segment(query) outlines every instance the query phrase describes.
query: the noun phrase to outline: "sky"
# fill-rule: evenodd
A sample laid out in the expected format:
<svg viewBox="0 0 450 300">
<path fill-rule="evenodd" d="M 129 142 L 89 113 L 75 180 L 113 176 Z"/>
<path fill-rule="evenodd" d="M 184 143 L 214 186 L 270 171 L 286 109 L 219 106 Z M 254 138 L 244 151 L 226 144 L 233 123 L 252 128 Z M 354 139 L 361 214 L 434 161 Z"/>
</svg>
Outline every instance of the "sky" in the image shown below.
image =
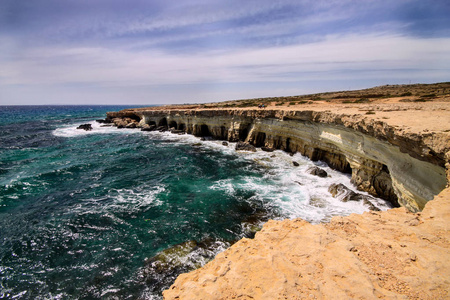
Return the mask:
<svg viewBox="0 0 450 300">
<path fill-rule="evenodd" d="M 389 84 L 428 83 L 450 81 L 450 0 L 256 0 L 123 0 L 0 0 L 0 105 L 80 104 L 119 104 L 142 105 L 180 103 L 199 103 L 262 97 L 298 95 L 321 92 L 357 89 Z"/>
</svg>

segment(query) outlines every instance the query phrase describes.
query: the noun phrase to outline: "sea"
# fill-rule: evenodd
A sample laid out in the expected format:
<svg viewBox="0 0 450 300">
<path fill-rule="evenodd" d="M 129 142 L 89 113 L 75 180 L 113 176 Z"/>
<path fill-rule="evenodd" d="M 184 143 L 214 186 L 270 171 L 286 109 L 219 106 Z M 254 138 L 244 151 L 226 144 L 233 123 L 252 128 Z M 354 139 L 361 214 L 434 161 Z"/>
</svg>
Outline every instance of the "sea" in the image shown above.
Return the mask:
<svg viewBox="0 0 450 300">
<path fill-rule="evenodd" d="M 324 162 L 313 162 L 299 154 L 291 155 L 282 151 L 237 152 L 233 143 L 162 132 L 143 132 L 138 129 L 121 129 L 106 127 L 94 120 L 105 118 L 106 112 L 122 110 L 127 106 L 0 106 L 0 299 L 162 299 L 162 291 L 170 286 L 179 274 L 201 267 L 241 238 L 251 238 L 268 219 L 302 218 L 312 223 L 328 222 L 333 216 L 343 216 L 369 210 L 362 203 L 341 201 L 330 194 L 327 188 L 334 183 L 342 183 L 356 191 L 348 175 L 332 170 Z M 311 175 L 306 171 L 313 166 L 319 166 L 329 173 L 325 179 Z M 375 199 L 375 205 L 383 211 L 391 207 L 381 199 Z M 76 129 L 80 124 L 92 123 L 93 131 Z"/>
</svg>

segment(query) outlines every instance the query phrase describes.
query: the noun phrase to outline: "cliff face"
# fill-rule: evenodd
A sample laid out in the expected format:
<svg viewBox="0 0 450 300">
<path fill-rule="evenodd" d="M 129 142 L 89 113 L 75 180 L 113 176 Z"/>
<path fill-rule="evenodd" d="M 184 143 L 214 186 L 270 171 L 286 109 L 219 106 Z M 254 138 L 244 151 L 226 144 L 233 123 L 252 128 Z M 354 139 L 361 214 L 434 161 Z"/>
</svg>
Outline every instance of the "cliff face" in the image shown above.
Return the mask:
<svg viewBox="0 0 450 300">
<path fill-rule="evenodd" d="M 375 196 L 391 201 L 394 205 L 399 204 L 414 212 L 422 210 L 427 202 L 440 192 L 446 185 L 446 162 L 449 170 L 450 150 L 447 134 L 416 134 L 404 131 L 400 128 L 390 126 L 384 122 L 366 118 L 362 115 L 348 115 L 329 112 L 307 111 L 259 110 L 136 110 L 108 113 L 106 119 L 124 127 L 131 125 L 139 127 L 149 126 L 171 128 L 199 136 L 211 136 L 217 139 L 232 141 L 242 140 L 259 147 L 263 146 L 293 152 L 298 152 L 312 159 L 325 161 L 332 167 L 343 172 L 351 172 L 353 183 L 361 190 L 366 191 Z"/>
</svg>

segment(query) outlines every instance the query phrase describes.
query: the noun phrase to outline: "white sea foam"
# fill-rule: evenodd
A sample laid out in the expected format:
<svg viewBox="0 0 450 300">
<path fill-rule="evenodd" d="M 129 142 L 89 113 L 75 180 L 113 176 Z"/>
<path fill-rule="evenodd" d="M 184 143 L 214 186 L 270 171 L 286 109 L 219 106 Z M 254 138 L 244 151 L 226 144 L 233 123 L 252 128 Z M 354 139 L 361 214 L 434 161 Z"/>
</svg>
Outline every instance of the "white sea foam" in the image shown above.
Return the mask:
<svg viewBox="0 0 450 300">
<path fill-rule="evenodd" d="M 74 137 L 86 135 L 97 134 L 121 133 L 127 133 L 125 134 L 136 133 L 141 132 L 137 130 L 123 129 L 119 129 L 115 127 L 111 126 L 103 126 L 106 124 L 101 124 L 93 120 L 91 121 L 81 122 L 58 128 L 53 131 L 53 135 L 63 137 Z M 77 129 L 77 127 L 83 124 L 88 124 L 88 123 L 92 125 L 92 130 L 88 131 L 81 129 Z"/>
</svg>

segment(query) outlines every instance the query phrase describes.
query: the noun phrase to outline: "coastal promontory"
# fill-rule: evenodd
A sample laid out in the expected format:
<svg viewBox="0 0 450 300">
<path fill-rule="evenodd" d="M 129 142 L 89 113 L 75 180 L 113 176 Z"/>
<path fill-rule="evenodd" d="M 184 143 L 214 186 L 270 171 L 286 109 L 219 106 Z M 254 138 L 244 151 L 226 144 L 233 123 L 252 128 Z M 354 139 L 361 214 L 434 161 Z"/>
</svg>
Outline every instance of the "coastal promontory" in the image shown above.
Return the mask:
<svg viewBox="0 0 450 300">
<path fill-rule="evenodd" d="M 450 235 L 448 225 L 450 217 L 450 96 L 450 83 L 433 85 L 384 86 L 362 91 L 327 93 L 306 96 L 235 101 L 205 105 L 175 106 L 127 110 L 108 114 L 106 120 L 124 128 L 140 127 L 144 130 L 169 130 L 177 134 L 185 133 L 233 142 L 241 141 L 250 145 L 305 155 L 311 159 L 324 161 L 332 168 L 351 174 L 352 183 L 360 190 L 391 202 L 393 209 L 381 212 L 375 211 L 344 217 L 334 217 L 329 223 L 312 225 L 301 219 L 270 221 L 251 239 L 243 238 L 200 269 L 179 276 L 173 285 L 162 294 L 167 299 L 448 299 L 450 283 Z"/>
</svg>

